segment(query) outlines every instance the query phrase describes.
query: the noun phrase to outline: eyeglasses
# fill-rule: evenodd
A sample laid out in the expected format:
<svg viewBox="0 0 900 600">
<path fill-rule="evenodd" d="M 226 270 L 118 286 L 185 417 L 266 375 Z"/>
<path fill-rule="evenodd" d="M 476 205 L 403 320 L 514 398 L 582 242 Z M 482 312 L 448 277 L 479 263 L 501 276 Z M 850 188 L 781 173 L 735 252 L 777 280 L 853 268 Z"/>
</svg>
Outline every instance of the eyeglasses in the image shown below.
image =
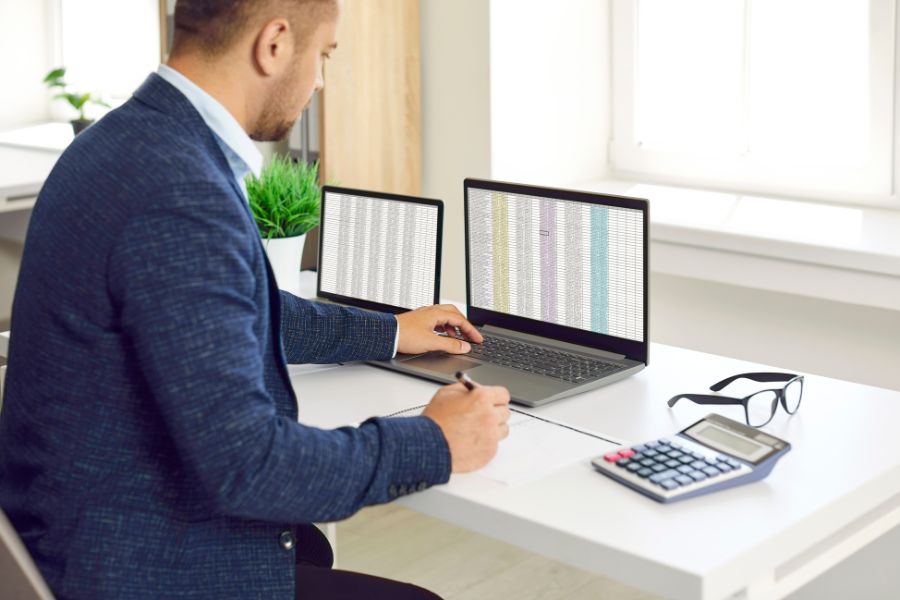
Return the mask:
<svg viewBox="0 0 900 600">
<path fill-rule="evenodd" d="M 786 373 L 764 373 L 744 373 L 727 378 L 709 387 L 716 393 L 738 379 L 747 379 L 758 382 L 786 382 L 783 387 L 758 391 L 743 398 L 709 394 L 680 394 L 673 397 L 668 401 L 668 407 L 672 407 L 681 399 L 686 399 L 699 404 L 708 405 L 743 405 L 746 421 L 749 426 L 757 428 L 768 424 L 774 416 L 779 402 L 787 413 L 793 415 L 799 408 L 802 396 L 804 376 Z"/>
</svg>

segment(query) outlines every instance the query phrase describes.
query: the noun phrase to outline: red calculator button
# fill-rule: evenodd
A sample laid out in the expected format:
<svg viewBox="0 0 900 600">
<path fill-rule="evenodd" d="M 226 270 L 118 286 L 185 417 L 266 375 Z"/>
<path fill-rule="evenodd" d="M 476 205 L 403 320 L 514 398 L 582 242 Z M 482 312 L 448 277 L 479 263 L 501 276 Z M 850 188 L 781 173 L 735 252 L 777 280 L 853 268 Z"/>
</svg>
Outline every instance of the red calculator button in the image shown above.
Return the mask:
<svg viewBox="0 0 900 600">
<path fill-rule="evenodd" d="M 619 455 L 623 458 L 628 458 L 634 455 L 635 451 L 630 449 L 620 450 Z"/>
<path fill-rule="evenodd" d="M 604 455 L 604 459 L 608 462 L 614 463 L 622 458 L 618 452 L 615 452 Z"/>
</svg>

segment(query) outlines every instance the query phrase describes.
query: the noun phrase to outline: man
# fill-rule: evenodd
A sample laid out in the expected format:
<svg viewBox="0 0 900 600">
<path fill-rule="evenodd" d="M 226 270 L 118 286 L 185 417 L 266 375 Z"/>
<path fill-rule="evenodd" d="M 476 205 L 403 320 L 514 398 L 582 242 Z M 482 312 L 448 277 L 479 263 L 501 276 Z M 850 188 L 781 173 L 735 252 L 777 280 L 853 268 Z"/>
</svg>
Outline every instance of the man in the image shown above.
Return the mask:
<svg viewBox="0 0 900 600">
<path fill-rule="evenodd" d="M 260 158 L 249 139 L 272 140 L 283 138 L 322 81 L 322 64 L 334 47 L 340 5 L 334 0 L 178 0 L 175 16 L 175 42 L 170 63 L 148 78 L 132 99 L 78 137 L 58 162 L 42 191 L 31 220 L 14 306 L 5 403 L 0 421 L 0 501 L 54 592 L 61 598 L 178 598 L 434 597 L 412 586 L 330 570 L 330 551 L 310 522 L 343 519 L 363 507 L 447 481 L 451 471 L 470 471 L 488 462 L 508 430 L 508 393 L 500 388 L 448 386 L 438 391 L 421 417 L 370 420 L 358 427 L 327 431 L 301 426 L 285 362 L 342 361 L 440 349 L 465 353 L 469 344 L 433 334 L 436 329 L 459 327 L 471 340 L 480 341 L 480 334 L 452 307 L 431 307 L 396 317 L 310 303 L 277 291 L 241 186 L 245 173 L 259 170 Z"/>
</svg>

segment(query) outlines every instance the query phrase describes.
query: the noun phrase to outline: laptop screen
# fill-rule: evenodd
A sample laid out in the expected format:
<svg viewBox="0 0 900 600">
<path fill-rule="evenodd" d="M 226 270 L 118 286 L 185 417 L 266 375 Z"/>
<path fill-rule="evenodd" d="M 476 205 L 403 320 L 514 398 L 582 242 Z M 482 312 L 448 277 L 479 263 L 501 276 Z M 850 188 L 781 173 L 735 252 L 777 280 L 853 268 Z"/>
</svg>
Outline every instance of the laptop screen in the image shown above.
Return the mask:
<svg viewBox="0 0 900 600">
<path fill-rule="evenodd" d="M 440 255 L 443 206 L 441 201 L 326 186 L 322 190 L 318 284 L 318 295 L 343 303 L 378 310 L 397 312 L 437 303 L 439 297 Z"/>
<path fill-rule="evenodd" d="M 466 202 L 469 306 L 491 312 L 640 343 L 646 343 L 646 201 L 634 199 L 498 183 L 466 180 Z M 579 343 L 591 338 L 582 336 L 567 341 Z"/>
</svg>

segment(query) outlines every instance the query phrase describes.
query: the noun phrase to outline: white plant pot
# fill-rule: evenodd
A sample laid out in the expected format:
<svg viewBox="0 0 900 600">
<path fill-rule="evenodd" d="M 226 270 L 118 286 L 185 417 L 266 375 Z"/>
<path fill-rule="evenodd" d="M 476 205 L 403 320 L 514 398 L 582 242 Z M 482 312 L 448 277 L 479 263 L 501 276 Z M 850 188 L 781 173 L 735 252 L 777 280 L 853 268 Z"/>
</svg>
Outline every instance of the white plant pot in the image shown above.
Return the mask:
<svg viewBox="0 0 900 600">
<path fill-rule="evenodd" d="M 262 242 L 275 276 L 278 287 L 285 290 L 295 290 L 299 284 L 300 265 L 306 234 L 287 238 L 275 238 L 267 240 L 263 239 Z"/>
</svg>

